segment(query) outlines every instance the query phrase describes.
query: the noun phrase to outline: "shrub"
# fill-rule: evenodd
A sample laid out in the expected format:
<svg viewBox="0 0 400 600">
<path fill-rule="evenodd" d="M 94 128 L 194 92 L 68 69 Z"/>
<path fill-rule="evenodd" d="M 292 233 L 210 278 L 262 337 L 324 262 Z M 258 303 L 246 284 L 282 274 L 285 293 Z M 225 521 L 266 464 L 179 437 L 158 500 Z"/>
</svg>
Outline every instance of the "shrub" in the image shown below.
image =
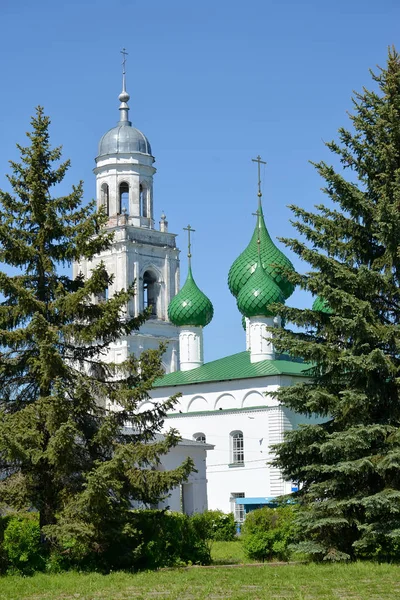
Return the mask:
<svg viewBox="0 0 400 600">
<path fill-rule="evenodd" d="M 209 564 L 211 560 L 210 552 L 205 539 L 195 527 L 191 518 L 181 513 L 175 513 L 156 510 L 139 510 L 134 512 L 134 520 L 139 542 L 134 552 L 134 567 L 140 569 L 153 569 L 168 566 L 173 566 L 185 564 Z"/>
<path fill-rule="evenodd" d="M 262 561 L 274 559 L 283 560 L 287 560 L 290 555 L 288 545 L 294 541 L 295 533 L 295 525 L 294 521 L 295 513 L 295 507 L 291 506 L 283 506 L 275 508 L 263 508 L 252 511 L 247 516 L 242 528 L 242 532 L 241 539 L 245 553 L 249 558 Z"/>
<path fill-rule="evenodd" d="M 196 530 L 202 539 L 218 541 L 232 541 L 236 539 L 236 526 L 233 515 L 232 513 L 226 514 L 219 510 L 209 510 L 202 513 L 194 514 L 191 518 L 193 524 Z"/>
<path fill-rule="evenodd" d="M 41 543 L 40 529 L 38 519 L 38 515 L 34 513 L 21 513 L 3 518 L 8 521 L 4 530 L 2 547 L 5 560 L 8 568 L 8 572 L 14 572 L 24 574 L 31 574 L 36 571 L 45 569 L 45 559 L 43 547 Z"/>
<path fill-rule="evenodd" d="M 180 513 L 167 512 L 162 510 L 130 510 L 129 521 L 122 529 L 117 522 L 107 539 L 107 543 L 93 544 L 91 540 L 91 531 L 87 532 L 84 527 L 67 531 L 63 537 L 59 537 L 47 567 L 49 571 L 54 572 L 65 569 L 78 567 L 85 570 L 100 570 L 107 573 L 111 570 L 131 569 L 135 570 L 152 569 L 190 564 L 209 564 L 211 560 L 210 552 L 206 542 L 198 533 L 192 523 L 190 517 Z"/>
</svg>

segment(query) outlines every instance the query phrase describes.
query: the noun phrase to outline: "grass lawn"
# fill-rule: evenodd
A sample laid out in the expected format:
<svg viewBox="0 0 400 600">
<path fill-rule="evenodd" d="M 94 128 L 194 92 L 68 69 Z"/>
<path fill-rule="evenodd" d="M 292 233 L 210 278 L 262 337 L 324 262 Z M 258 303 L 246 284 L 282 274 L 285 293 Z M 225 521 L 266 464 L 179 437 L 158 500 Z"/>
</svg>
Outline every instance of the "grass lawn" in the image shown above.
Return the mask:
<svg viewBox="0 0 400 600">
<path fill-rule="evenodd" d="M 137 600 L 144 599 L 197 600 L 205 599 L 216 600 L 382 600 L 400 599 L 400 567 L 367 563 L 348 565 L 327 565 L 241 566 L 186 569 L 134 574 L 115 573 L 105 576 L 95 573 L 89 574 L 67 573 L 56 575 L 39 574 L 29 578 L 11 576 L 0 578 L 0 600 Z"/>
<path fill-rule="evenodd" d="M 246 557 L 243 551 L 241 543 L 238 541 L 227 542 L 221 541 L 211 542 L 211 553 L 213 564 L 219 565 L 238 564 L 243 564 L 253 562 Z"/>
</svg>

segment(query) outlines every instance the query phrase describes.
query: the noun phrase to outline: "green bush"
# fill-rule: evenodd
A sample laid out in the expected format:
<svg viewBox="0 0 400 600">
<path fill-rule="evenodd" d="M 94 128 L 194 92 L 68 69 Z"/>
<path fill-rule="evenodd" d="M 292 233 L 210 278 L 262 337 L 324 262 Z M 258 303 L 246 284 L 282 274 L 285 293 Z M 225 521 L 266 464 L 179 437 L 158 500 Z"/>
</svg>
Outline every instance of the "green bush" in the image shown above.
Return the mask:
<svg viewBox="0 0 400 600">
<path fill-rule="evenodd" d="M 153 569 L 190 564 L 211 564 L 210 549 L 206 539 L 195 525 L 192 518 L 183 514 L 156 510 L 137 510 L 130 513 L 130 522 L 122 529 L 115 528 L 115 535 L 110 535 L 108 544 L 91 544 L 85 536 L 85 527 L 67 532 L 61 541 L 52 540 L 51 552 L 45 555 L 41 537 L 37 514 L 33 513 L 10 514 L 0 519 L 0 572 L 19 573 L 29 575 L 36 571 L 46 570 L 53 573 L 71 569 L 110 571 L 120 569 L 138 570 L 145 569 Z"/>
<path fill-rule="evenodd" d="M 134 512 L 134 525 L 137 532 L 138 544 L 134 551 L 134 568 L 139 569 L 153 569 L 168 566 L 174 566 L 186 564 L 210 564 L 211 560 L 210 551 L 205 539 L 195 527 L 191 518 L 181 513 L 168 512 L 157 510 L 139 510 Z"/>
<path fill-rule="evenodd" d="M 191 518 L 193 524 L 196 530 L 202 539 L 218 541 L 232 541 L 236 539 L 236 526 L 233 515 L 232 513 L 226 514 L 219 510 L 209 510 L 202 513 L 194 514 Z"/>
<path fill-rule="evenodd" d="M 167 512 L 162 510 L 135 510 L 130 512 L 129 522 L 120 527 L 118 523 L 108 533 L 102 544 L 93 544 L 90 530 L 88 536 L 84 526 L 79 529 L 73 529 L 58 538 L 58 542 L 54 547 L 47 568 L 51 573 L 71 568 L 78 568 L 82 570 L 99 570 L 103 572 L 127 569 L 132 570 L 154 569 L 189 564 L 209 564 L 211 560 L 210 551 L 206 542 L 197 532 L 188 516 L 180 513 Z"/>
<path fill-rule="evenodd" d="M 242 528 L 241 541 L 245 552 L 249 559 L 262 561 L 275 559 L 282 560 L 288 560 L 290 553 L 288 546 L 294 541 L 295 533 L 295 525 L 294 521 L 295 513 L 295 507 L 291 506 L 282 506 L 275 508 L 263 508 L 252 511 L 247 516 Z"/>
<path fill-rule="evenodd" d="M 2 544 L 2 552 L 8 572 L 12 572 L 24 574 L 31 574 L 36 571 L 45 569 L 45 559 L 43 549 L 41 542 L 40 529 L 38 519 L 38 515 L 34 513 L 22 513 L 3 518 L 6 523 L 4 530 Z"/>
</svg>

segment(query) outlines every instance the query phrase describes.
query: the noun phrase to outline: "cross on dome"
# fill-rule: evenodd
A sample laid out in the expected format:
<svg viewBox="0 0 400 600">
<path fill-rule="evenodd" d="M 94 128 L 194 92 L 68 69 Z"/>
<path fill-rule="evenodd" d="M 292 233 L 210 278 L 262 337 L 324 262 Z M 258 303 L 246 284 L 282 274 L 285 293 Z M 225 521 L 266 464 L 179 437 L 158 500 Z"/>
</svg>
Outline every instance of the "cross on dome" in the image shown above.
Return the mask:
<svg viewBox="0 0 400 600">
<path fill-rule="evenodd" d="M 192 258 L 191 249 L 191 232 L 195 232 L 195 230 L 189 224 L 188 226 L 183 228 L 184 230 L 188 232 L 188 254 L 187 254 L 189 261 L 189 267 L 191 264 L 191 256 Z"/>
</svg>

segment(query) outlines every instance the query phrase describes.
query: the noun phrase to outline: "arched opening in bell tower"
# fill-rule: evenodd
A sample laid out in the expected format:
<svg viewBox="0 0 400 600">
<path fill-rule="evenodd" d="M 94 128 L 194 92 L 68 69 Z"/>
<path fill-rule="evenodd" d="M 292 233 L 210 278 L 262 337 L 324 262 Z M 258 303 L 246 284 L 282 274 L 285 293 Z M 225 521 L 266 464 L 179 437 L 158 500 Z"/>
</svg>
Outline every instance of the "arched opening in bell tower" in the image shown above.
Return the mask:
<svg viewBox="0 0 400 600">
<path fill-rule="evenodd" d="M 109 187 L 107 183 L 103 183 L 101 187 L 101 206 L 103 206 L 105 211 L 106 215 L 109 215 Z"/>
<path fill-rule="evenodd" d="M 143 275 L 143 308 L 145 309 L 151 307 L 151 316 L 156 318 L 157 314 L 157 308 L 158 286 L 157 279 L 155 275 L 150 271 L 146 271 Z"/>
<path fill-rule="evenodd" d="M 129 187 L 128 183 L 124 182 L 122 182 L 119 187 L 119 214 L 124 214 L 129 215 Z"/>
<path fill-rule="evenodd" d="M 148 210 L 148 191 L 146 186 L 142 183 L 141 183 L 139 187 L 139 192 L 140 212 L 141 216 L 145 217 L 149 217 Z"/>
</svg>

